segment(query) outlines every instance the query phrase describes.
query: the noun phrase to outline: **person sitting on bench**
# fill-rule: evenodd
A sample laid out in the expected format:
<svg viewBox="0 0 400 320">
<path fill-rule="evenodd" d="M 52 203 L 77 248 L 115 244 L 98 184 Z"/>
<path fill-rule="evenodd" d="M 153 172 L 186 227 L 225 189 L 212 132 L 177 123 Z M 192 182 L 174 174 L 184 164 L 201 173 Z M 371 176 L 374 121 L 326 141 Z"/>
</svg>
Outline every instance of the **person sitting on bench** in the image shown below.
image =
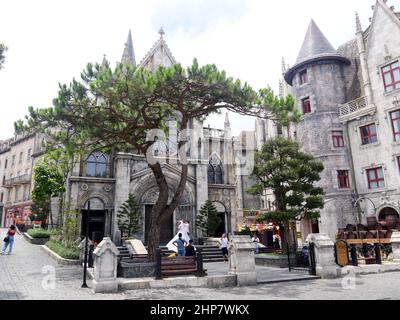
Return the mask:
<svg viewBox="0 0 400 320">
<path fill-rule="evenodd" d="M 191 240 L 190 239 L 189 244 L 185 249 L 185 255 L 188 256 L 194 256 L 196 255 L 195 250 L 195 248 L 193 244 L 194 242 L 195 241 Z"/>
</svg>

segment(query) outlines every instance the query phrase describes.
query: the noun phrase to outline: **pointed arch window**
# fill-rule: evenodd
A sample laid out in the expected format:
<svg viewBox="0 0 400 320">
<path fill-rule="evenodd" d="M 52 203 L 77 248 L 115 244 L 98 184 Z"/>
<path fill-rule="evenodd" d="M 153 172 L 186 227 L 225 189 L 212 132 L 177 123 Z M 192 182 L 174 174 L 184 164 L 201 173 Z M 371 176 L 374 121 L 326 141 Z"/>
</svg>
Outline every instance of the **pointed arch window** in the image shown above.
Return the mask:
<svg viewBox="0 0 400 320">
<path fill-rule="evenodd" d="M 91 154 L 90 154 L 86 160 L 86 176 L 91 177 L 106 177 L 107 159 L 107 157 L 103 154 L 99 152 L 95 152 Z"/>
<path fill-rule="evenodd" d="M 211 184 L 215 184 L 219 185 L 224 184 L 223 170 L 221 161 L 220 160 L 218 164 L 213 163 L 213 161 L 211 161 L 209 162 L 208 171 L 208 183 Z"/>
</svg>

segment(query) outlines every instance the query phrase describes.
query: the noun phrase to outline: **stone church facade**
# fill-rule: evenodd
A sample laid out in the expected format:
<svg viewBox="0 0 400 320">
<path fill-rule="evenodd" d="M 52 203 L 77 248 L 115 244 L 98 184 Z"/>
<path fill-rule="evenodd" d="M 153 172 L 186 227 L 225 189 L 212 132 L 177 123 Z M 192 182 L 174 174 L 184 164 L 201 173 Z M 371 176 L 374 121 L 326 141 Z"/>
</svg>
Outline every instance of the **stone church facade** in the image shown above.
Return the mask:
<svg viewBox="0 0 400 320">
<path fill-rule="evenodd" d="M 388 6 L 384 0 L 378 0 L 373 8 L 374 12 L 370 25 L 366 30 L 362 29 L 358 15 L 356 19 L 356 37 L 335 50 L 315 23 L 311 22 L 295 65 L 288 69 L 283 67 L 285 83 L 281 85 L 281 94 L 292 93 L 302 114 L 301 121 L 291 130 L 291 134 L 299 141 L 302 147 L 324 163 L 325 169 L 322 174 L 320 184 L 324 189 L 326 194 L 325 207 L 318 222 L 304 221 L 299 226 L 303 239 L 311 232 L 319 231 L 327 234 L 334 239 L 338 228 L 345 228 L 347 224 L 367 223 L 367 219 L 384 223 L 388 216 L 399 217 L 400 207 L 400 14 L 394 12 L 394 8 Z"/>
</svg>

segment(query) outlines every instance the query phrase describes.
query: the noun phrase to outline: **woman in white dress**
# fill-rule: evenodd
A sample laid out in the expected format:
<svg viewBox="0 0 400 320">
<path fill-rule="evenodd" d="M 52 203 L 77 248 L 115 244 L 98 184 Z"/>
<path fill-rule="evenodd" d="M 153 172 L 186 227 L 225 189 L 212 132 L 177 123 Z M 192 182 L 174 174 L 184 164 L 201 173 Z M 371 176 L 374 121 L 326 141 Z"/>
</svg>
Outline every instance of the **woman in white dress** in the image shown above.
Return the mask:
<svg viewBox="0 0 400 320">
<path fill-rule="evenodd" d="M 180 222 L 179 220 L 178 230 L 177 234 L 175 236 L 166 246 L 168 249 L 177 253 L 178 253 L 178 249 L 173 243 L 177 240 L 179 239 L 179 235 L 181 232 L 182 236 L 182 237 L 188 244 L 190 239 L 189 232 L 189 221 L 185 220 L 181 220 Z"/>
</svg>

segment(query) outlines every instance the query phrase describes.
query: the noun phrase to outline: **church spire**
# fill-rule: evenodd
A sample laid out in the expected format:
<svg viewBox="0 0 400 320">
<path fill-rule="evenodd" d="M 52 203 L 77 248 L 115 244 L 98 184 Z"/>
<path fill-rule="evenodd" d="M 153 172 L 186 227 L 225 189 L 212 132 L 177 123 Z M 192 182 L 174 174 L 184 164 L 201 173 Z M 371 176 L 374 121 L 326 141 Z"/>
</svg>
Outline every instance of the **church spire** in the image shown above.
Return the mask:
<svg viewBox="0 0 400 320">
<path fill-rule="evenodd" d="M 133 43 L 132 39 L 131 30 L 129 30 L 127 41 L 125 44 L 125 46 L 121 61 L 121 63 L 127 64 L 131 64 L 135 66 L 136 66 L 135 54 L 134 53 Z"/>
<path fill-rule="evenodd" d="M 362 28 L 359 16 L 357 12 L 355 13 L 356 17 L 356 34 L 359 34 L 357 33 L 362 32 Z"/>
<path fill-rule="evenodd" d="M 230 123 L 228 113 L 227 111 L 226 114 L 224 125 L 225 130 L 229 130 L 231 129 L 230 127 Z"/>
<path fill-rule="evenodd" d="M 284 57 L 282 57 L 282 74 L 285 74 L 287 70 L 286 71 L 286 66 Z"/>
</svg>

